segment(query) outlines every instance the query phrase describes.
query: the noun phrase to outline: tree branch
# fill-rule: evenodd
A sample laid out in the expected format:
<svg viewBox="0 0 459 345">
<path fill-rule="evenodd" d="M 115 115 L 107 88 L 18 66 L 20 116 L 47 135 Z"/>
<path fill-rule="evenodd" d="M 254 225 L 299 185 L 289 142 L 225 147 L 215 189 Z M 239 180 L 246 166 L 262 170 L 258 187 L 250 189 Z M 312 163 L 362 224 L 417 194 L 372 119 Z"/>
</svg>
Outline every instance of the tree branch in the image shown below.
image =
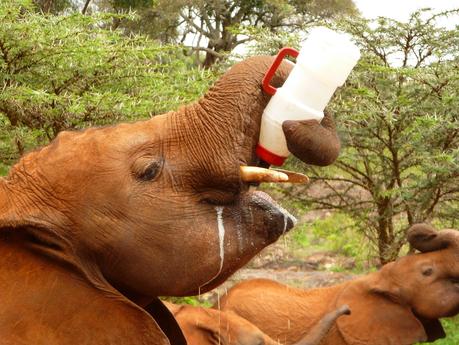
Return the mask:
<svg viewBox="0 0 459 345">
<path fill-rule="evenodd" d="M 89 5 L 91 1 L 92 0 L 86 0 L 86 1 L 82 10 L 82 14 L 85 15 Z"/>
</svg>

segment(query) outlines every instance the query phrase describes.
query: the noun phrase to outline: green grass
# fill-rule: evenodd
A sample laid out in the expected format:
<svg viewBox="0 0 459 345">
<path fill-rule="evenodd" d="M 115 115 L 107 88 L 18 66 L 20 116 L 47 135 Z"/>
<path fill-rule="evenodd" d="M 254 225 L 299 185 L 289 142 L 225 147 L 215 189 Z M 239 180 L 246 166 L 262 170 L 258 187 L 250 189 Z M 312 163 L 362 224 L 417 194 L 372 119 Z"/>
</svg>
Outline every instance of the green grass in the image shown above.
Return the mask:
<svg viewBox="0 0 459 345">
<path fill-rule="evenodd" d="M 307 256 L 315 252 L 325 251 L 326 252 L 334 252 L 340 255 L 351 258 L 355 261 L 355 266 L 352 273 L 360 273 L 367 272 L 372 269 L 371 252 L 368 242 L 357 230 L 351 218 L 344 214 L 339 213 L 335 213 L 327 217 L 310 222 L 306 222 L 298 225 L 287 235 L 290 249 L 295 256 Z M 338 266 L 328 268 L 329 271 L 342 272 L 346 270 L 344 267 Z"/>
<path fill-rule="evenodd" d="M 1 162 L 0 163 L 0 176 L 6 176 L 10 168 L 10 166 L 6 165 Z"/>
<path fill-rule="evenodd" d="M 188 296 L 186 297 L 161 297 L 161 300 L 164 300 L 171 303 L 178 304 L 186 304 L 194 306 L 206 307 L 210 307 L 213 305 L 209 302 L 200 300 L 199 297 L 195 296 Z"/>
</svg>

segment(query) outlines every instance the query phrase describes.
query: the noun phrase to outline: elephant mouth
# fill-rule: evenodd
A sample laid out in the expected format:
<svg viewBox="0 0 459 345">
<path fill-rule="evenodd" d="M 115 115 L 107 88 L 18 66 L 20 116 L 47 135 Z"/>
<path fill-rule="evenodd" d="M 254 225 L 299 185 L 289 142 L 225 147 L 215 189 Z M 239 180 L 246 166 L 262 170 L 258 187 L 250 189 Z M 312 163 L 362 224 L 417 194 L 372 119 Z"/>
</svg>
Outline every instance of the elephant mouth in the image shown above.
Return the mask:
<svg viewBox="0 0 459 345">
<path fill-rule="evenodd" d="M 248 202 L 248 207 L 252 212 L 252 218 L 253 216 L 253 211 L 260 211 L 261 219 L 259 218 L 254 219 L 255 222 L 260 223 L 264 223 L 262 227 L 267 231 L 268 239 L 273 241 L 293 228 L 297 221 L 295 217 L 282 207 L 272 198 L 267 193 L 257 190 L 255 191 L 249 191 L 247 196 Z"/>
<path fill-rule="evenodd" d="M 249 201 L 248 205 L 251 209 L 262 211 L 262 218 L 255 221 L 264 223 L 262 227 L 267 231 L 267 240 L 272 243 L 295 226 L 297 221 L 295 217 L 277 203 L 271 196 L 264 192 L 259 190 L 255 190 L 262 182 L 279 183 L 306 183 L 309 181 L 308 177 L 300 173 L 292 172 L 287 170 L 275 169 L 269 168 L 269 165 L 257 159 L 252 159 L 254 165 L 240 165 L 240 179 L 244 186 L 246 196 Z"/>
</svg>

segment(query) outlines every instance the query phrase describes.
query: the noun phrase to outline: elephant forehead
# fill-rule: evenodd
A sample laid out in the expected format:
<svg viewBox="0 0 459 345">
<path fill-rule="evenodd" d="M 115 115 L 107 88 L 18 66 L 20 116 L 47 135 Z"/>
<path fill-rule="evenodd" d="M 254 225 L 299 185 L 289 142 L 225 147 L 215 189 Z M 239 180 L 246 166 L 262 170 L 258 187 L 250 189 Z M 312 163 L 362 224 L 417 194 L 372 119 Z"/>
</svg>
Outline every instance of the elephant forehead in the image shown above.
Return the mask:
<svg viewBox="0 0 459 345">
<path fill-rule="evenodd" d="M 99 128 L 92 128 L 80 131 L 63 131 L 49 145 L 25 155 L 16 166 L 12 168 L 9 177 L 13 178 L 17 175 L 26 176 L 28 180 L 32 179 L 36 182 L 45 179 L 47 184 L 55 185 L 62 183 L 68 184 L 80 180 L 107 174 L 125 166 L 129 158 L 141 147 L 161 142 L 161 131 L 157 129 L 159 121 L 151 120 L 129 124 L 122 124 L 115 126 Z"/>
<path fill-rule="evenodd" d="M 455 276 L 459 276 L 459 250 L 455 247 L 448 248 L 436 251 L 406 256 L 399 259 L 395 262 L 387 265 L 383 267 L 383 270 L 395 274 L 401 278 L 408 276 L 413 273 L 416 274 L 420 272 L 424 266 L 435 266 L 439 273 Z"/>
<path fill-rule="evenodd" d="M 70 162 L 81 160 L 89 163 L 98 161 L 108 155 L 108 158 L 117 153 L 128 153 L 138 147 L 149 143 L 153 143 L 161 141 L 161 132 L 158 119 L 131 123 L 126 123 L 108 127 L 98 128 L 91 128 L 80 131 L 66 131 L 62 132 L 47 146 L 40 150 L 36 158 L 41 160 L 40 164 L 51 162 L 55 163 L 56 161 L 69 159 Z"/>
<path fill-rule="evenodd" d="M 61 132 L 55 140 L 46 148 L 42 151 L 42 155 L 48 155 L 52 158 L 57 159 L 61 156 L 75 155 L 76 159 L 88 160 L 94 158 L 92 155 L 96 155 L 100 158 L 104 158 L 99 154 L 127 153 L 137 147 L 150 143 L 161 141 L 161 130 L 158 129 L 157 121 L 150 120 L 141 122 L 120 124 L 115 126 L 100 128 L 91 128 L 81 131 L 76 132 L 68 131 Z"/>
<path fill-rule="evenodd" d="M 427 261 L 431 263 L 444 272 L 450 275 L 457 276 L 459 277 L 459 247 L 456 245 L 451 245 L 444 249 L 433 251 L 431 252 L 418 254 L 419 259 L 426 259 L 424 260 L 418 260 L 421 262 Z"/>
<path fill-rule="evenodd" d="M 436 255 L 436 261 L 438 265 L 448 271 L 451 276 L 459 277 L 459 248 L 455 246 L 454 247 L 448 248 L 444 250 L 432 253 L 434 255 Z"/>
</svg>

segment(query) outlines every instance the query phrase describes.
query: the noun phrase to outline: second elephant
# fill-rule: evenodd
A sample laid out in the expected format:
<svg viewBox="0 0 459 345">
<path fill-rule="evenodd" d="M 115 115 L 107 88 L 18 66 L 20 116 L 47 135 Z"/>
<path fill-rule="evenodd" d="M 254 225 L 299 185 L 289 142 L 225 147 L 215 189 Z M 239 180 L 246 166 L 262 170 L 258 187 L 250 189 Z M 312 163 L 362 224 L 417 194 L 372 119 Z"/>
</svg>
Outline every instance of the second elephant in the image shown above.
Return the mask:
<svg viewBox="0 0 459 345">
<path fill-rule="evenodd" d="M 263 332 L 253 324 L 235 313 L 231 311 L 226 312 L 209 308 L 198 307 L 187 305 L 177 305 L 169 303 L 165 303 L 169 310 L 173 313 L 185 336 L 189 345 L 281 345 L 283 344 L 273 339 Z M 350 314 L 350 309 L 346 306 L 342 306 L 327 314 L 301 339 L 293 345 L 319 345 L 321 341 L 340 316 Z"/>
<path fill-rule="evenodd" d="M 409 345 L 423 341 L 431 342 L 446 336 L 438 318 L 454 316 L 459 313 L 459 231 L 455 230 L 434 231 L 430 226 L 420 224 L 412 227 L 408 236 L 410 243 L 423 253 L 403 257 L 396 261 L 383 266 L 381 270 L 342 284 L 324 288 L 305 290 L 293 288 L 273 281 L 261 279 L 246 281 L 234 286 L 220 301 L 221 310 L 234 312 L 248 320 L 272 337 L 286 344 L 293 344 L 304 336 L 323 315 L 337 306 L 345 303 L 352 309 L 352 316 L 337 320 L 337 327 L 333 328 L 321 344 L 327 345 Z"/>
</svg>

